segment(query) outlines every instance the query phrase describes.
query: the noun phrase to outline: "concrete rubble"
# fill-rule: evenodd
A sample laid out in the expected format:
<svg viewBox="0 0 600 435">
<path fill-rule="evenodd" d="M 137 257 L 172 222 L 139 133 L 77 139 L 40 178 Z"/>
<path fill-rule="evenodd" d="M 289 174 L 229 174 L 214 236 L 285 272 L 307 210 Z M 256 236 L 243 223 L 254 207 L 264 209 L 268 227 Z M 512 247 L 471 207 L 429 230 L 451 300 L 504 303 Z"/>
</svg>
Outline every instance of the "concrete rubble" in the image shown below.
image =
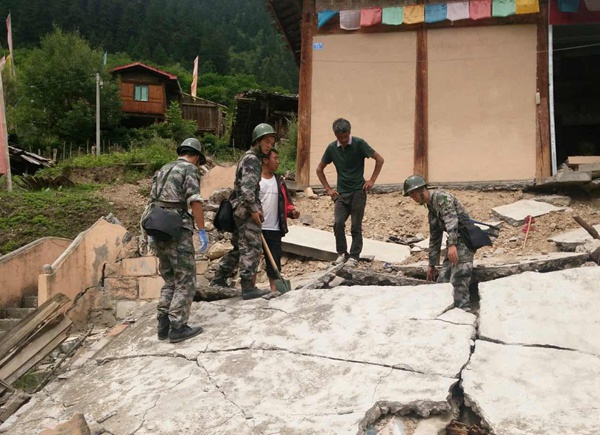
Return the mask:
<svg viewBox="0 0 600 435">
<path fill-rule="evenodd" d="M 522 200 L 509 204 L 492 208 L 492 213 L 499 218 L 513 226 L 523 225 L 527 216 L 538 217 L 552 212 L 563 211 L 565 207 L 557 207 L 551 204 L 542 201 L 528 200 Z"/>
<path fill-rule="evenodd" d="M 578 246 L 583 245 L 585 242 L 593 240 L 591 236 L 584 228 L 580 228 L 568 231 L 553 235 L 547 241 L 554 242 L 561 251 L 574 251 Z M 598 225 L 593 225 L 593 228 L 600 232 L 600 224 L 596 224 Z"/>
<path fill-rule="evenodd" d="M 299 225 L 289 225 L 289 232 L 282 240 L 283 251 L 294 254 L 313 258 L 325 261 L 332 261 L 337 258 L 333 233 Z M 407 246 L 367 239 L 365 238 L 363 242 L 363 248 L 361 256 L 366 257 L 373 256 L 374 260 L 395 263 L 401 262 L 410 256 L 410 248 Z M 351 238 L 347 235 L 348 247 L 351 243 Z"/>
<path fill-rule="evenodd" d="M 133 316 L 139 320 L 108 343 L 65 382 L 56 381 L 35 397 L 35 401 L 10 428 L 12 434 L 36 433 L 54 423 L 67 420 L 76 412 L 81 412 L 91 424 L 112 413 L 102 424 L 105 430 L 114 433 L 160 434 L 175 433 L 265 433 L 280 432 L 301 434 L 320 433 L 356 433 L 359 427 L 366 427 L 382 414 L 404 409 L 422 417 L 450 412 L 449 394 L 462 368 L 468 361 L 475 332 L 475 317 L 455 323 L 438 319 L 452 304 L 452 288 L 448 283 L 414 287 L 339 287 L 335 289 L 294 291 L 270 302 L 262 300 L 241 303 L 239 299 L 194 305 L 191 323 L 201 323 L 206 331 L 197 338 L 176 346 L 155 340 L 155 304 L 149 304 Z"/>
<path fill-rule="evenodd" d="M 600 267 L 567 270 L 543 274 L 527 273 L 480 284 L 480 314 L 479 323 L 480 339 L 476 341 L 475 351 L 462 375 L 465 400 L 486 422 L 495 435 L 524 435 L 557 433 L 600 434 L 600 415 L 594 407 L 600 397 L 600 346 L 597 338 L 600 333 L 600 294 L 597 289 L 600 278 Z"/>
</svg>

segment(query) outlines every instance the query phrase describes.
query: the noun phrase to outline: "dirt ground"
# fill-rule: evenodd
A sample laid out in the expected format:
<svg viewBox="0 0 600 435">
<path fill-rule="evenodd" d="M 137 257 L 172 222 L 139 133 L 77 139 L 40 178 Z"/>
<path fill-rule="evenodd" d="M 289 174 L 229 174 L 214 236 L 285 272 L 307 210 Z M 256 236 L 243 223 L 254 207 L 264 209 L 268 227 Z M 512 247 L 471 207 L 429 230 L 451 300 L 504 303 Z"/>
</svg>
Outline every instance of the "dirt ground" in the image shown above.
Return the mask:
<svg viewBox="0 0 600 435">
<path fill-rule="evenodd" d="M 557 250 L 554 244 L 546 240 L 552 235 L 568 230 L 580 228 L 573 218 L 576 214 L 592 225 L 600 224 L 600 195 L 590 195 L 575 189 L 569 192 L 560 192 L 571 197 L 571 202 L 566 211 L 554 213 L 536 218 L 524 245 L 524 229 L 504 223 L 499 238 L 495 241 L 494 246 L 480 249 L 475 258 L 492 257 L 499 260 L 508 260 L 528 255 L 552 252 Z M 428 238 L 427 208 L 418 205 L 398 192 L 383 194 L 369 194 L 363 225 L 364 237 L 386 242 L 390 236 L 421 235 Z M 101 193 L 112 205 L 119 220 L 133 233 L 139 233 L 138 227 L 139 217 L 146 203 L 146 196 L 150 186 L 150 179 L 145 179 L 132 184 L 117 184 L 104 188 Z M 480 191 L 447 189 L 458 197 L 474 219 L 487 222 L 499 221 L 492 214 L 492 208 L 500 205 L 509 204 L 518 200 L 534 198 L 537 194 L 518 191 Z M 312 218 L 311 227 L 332 232 L 333 214 L 333 203 L 328 196 L 321 196 L 317 199 L 310 199 L 300 192 L 295 196 L 295 202 L 302 215 Z M 322 270 L 328 267 L 327 263 L 297 258 L 289 258 L 284 261 L 283 274 L 289 276 L 299 276 L 309 271 Z M 410 263 L 427 259 L 427 252 L 412 254 L 404 263 Z M 381 269 L 381 264 L 361 264 L 361 267 Z M 332 245 L 334 241 L 332 233 Z M 349 221 L 347 227 L 349 232 Z"/>
</svg>

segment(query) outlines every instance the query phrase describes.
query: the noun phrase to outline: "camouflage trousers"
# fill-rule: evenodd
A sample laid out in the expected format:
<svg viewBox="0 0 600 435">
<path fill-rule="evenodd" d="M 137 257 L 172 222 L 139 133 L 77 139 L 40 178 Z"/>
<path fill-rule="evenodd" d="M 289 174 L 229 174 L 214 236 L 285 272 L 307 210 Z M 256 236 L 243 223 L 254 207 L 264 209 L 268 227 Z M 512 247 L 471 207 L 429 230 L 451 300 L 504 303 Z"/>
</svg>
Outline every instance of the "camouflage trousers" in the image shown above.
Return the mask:
<svg viewBox="0 0 600 435">
<path fill-rule="evenodd" d="M 233 249 L 228 252 L 219 262 L 215 275 L 215 280 L 224 280 L 233 276 L 237 267 L 239 266 L 239 274 L 242 287 L 251 285 L 253 278 L 257 271 L 262 252 L 261 229 L 250 217 L 244 220 L 234 217 L 236 228 L 232 235 L 232 240 Z"/>
<path fill-rule="evenodd" d="M 459 260 L 459 264 L 453 265 L 449 262 L 447 255 L 442 265 L 442 268 L 437 280 L 438 283 L 452 283 L 454 290 L 454 303 L 455 307 L 460 308 L 469 307 L 470 299 L 469 287 L 472 273 L 474 252 L 468 249 L 460 238 L 456 246 Z"/>
<path fill-rule="evenodd" d="M 158 307 L 158 316 L 168 314 L 172 328 L 176 329 L 186 324 L 189 318 L 191 306 L 196 288 L 196 273 L 195 256 L 191 230 L 181 229 L 178 235 L 172 241 L 156 241 L 156 250 L 159 261 L 159 272 L 165 282 L 162 288 Z"/>
</svg>

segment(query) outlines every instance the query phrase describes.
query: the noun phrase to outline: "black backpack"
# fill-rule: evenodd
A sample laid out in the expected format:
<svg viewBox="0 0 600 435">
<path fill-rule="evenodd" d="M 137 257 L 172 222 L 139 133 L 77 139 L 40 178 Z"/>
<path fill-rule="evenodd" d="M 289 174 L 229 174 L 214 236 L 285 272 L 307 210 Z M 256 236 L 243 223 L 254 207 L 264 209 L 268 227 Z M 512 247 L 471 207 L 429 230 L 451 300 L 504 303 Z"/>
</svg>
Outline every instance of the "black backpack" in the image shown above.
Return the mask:
<svg viewBox="0 0 600 435">
<path fill-rule="evenodd" d="M 213 223 L 215 227 L 220 231 L 225 232 L 233 232 L 235 229 L 235 224 L 233 214 L 233 209 L 231 201 L 228 199 L 223 199 L 215 216 Z"/>
</svg>

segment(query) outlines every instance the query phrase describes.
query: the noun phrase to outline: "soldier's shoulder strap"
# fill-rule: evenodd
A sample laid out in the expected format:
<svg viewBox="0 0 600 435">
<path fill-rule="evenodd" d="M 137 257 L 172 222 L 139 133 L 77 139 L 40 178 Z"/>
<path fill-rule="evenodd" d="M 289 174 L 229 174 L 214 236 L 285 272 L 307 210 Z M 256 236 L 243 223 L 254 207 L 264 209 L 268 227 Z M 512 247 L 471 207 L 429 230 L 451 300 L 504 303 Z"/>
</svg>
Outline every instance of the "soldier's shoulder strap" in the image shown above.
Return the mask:
<svg viewBox="0 0 600 435">
<path fill-rule="evenodd" d="M 157 189 L 157 193 L 156 198 L 153 198 L 153 201 L 157 201 L 161 194 L 165 186 L 168 179 L 168 177 L 172 170 L 182 162 L 176 161 L 169 169 L 162 179 L 159 188 Z"/>
</svg>

